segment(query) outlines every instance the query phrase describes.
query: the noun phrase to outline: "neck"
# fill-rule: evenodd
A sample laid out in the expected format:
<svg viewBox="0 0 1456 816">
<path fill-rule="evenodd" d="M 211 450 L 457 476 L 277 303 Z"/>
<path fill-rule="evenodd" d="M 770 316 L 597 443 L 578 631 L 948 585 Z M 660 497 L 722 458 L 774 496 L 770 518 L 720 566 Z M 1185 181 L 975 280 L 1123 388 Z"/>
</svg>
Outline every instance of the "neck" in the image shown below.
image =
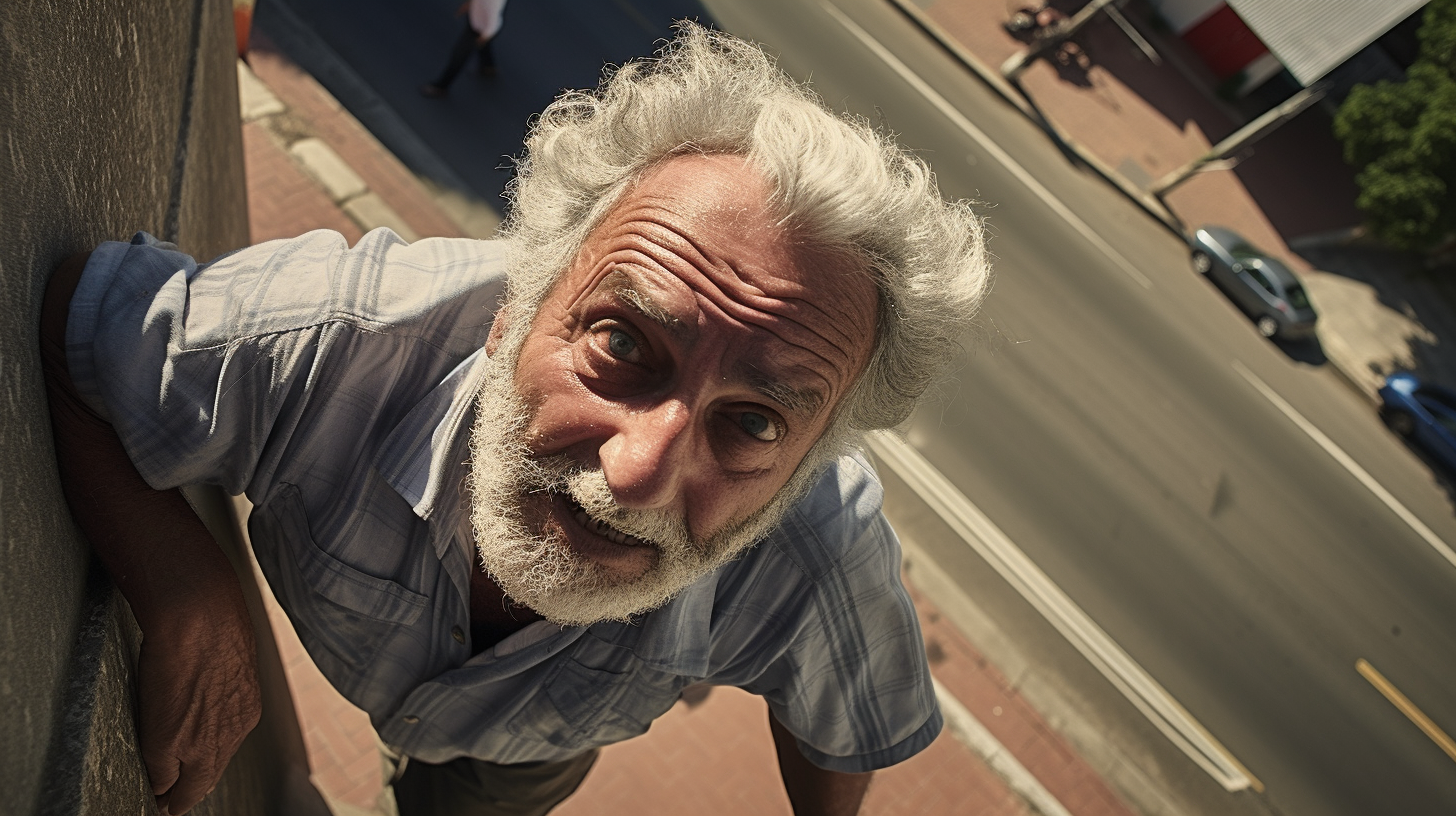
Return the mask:
<svg viewBox="0 0 1456 816">
<path fill-rule="evenodd" d="M 525 606 L 515 604 L 496 582 L 478 565 L 472 572 L 470 595 L 471 623 L 471 654 L 479 654 L 530 623 L 544 619 L 539 614 Z"/>
</svg>

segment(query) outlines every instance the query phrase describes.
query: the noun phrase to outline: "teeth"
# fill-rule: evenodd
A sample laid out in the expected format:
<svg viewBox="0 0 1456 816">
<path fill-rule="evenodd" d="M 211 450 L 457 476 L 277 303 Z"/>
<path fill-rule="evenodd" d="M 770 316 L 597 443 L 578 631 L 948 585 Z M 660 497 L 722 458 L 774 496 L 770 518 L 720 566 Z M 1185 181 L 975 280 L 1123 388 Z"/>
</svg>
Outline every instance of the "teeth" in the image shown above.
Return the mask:
<svg viewBox="0 0 1456 816">
<path fill-rule="evenodd" d="M 627 546 L 637 546 L 641 543 L 636 539 L 612 527 L 605 522 L 591 517 L 582 509 L 578 506 L 574 511 L 573 515 L 576 521 L 588 530 L 617 544 Z"/>
</svg>

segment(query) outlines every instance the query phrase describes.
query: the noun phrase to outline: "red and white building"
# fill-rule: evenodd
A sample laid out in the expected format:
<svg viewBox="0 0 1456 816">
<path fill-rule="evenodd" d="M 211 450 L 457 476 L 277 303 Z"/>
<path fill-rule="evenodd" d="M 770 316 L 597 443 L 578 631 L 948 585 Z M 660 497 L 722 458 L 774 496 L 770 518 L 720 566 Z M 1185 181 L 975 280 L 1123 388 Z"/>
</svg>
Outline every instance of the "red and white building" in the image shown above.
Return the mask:
<svg viewBox="0 0 1456 816">
<path fill-rule="evenodd" d="M 1246 94 L 1286 68 L 1300 84 L 1307 87 L 1325 76 L 1416 12 L 1429 0 L 1151 0 L 1152 5 L 1174 30 L 1201 57 L 1221 82 L 1230 84 L 1237 95 Z"/>
</svg>

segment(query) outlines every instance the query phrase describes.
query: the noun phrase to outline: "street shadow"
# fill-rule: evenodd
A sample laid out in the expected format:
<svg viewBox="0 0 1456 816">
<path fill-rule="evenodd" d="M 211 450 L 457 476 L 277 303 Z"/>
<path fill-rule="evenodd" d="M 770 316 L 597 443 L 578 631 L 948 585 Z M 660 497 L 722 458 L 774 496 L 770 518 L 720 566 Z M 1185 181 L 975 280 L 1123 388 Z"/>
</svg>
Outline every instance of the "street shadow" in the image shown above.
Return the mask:
<svg viewBox="0 0 1456 816">
<path fill-rule="evenodd" d="M 1136 0 L 1123 9 L 1125 16 L 1136 31 L 1152 44 L 1163 63 L 1156 66 L 1109 17 L 1096 18 L 1079 33 L 1079 41 L 1091 64 L 1108 73 L 1183 133 L 1196 127 L 1213 145 L 1235 132 L 1242 124 L 1297 92 L 1299 86 L 1287 75 L 1273 78 L 1252 95 L 1241 100 L 1219 100 L 1213 91 L 1220 83 L 1197 54 L 1180 39 L 1147 22 L 1153 17 L 1146 3 Z M 1331 112 L 1317 104 L 1288 121 L 1241 153 L 1233 172 L 1284 240 L 1350 228 L 1362 222 L 1354 203 L 1357 194 L 1353 171 L 1344 163 L 1341 148 L 1332 131 Z"/>
<path fill-rule="evenodd" d="M 1409 352 L 1410 364 L 1394 361 L 1370 366 L 1375 373 L 1384 376 L 1398 369 L 1412 371 L 1424 380 L 1456 389 L 1456 304 L 1456 267 L 1427 269 L 1420 254 L 1387 249 L 1367 240 L 1339 242 L 1331 241 L 1315 244 L 1296 243 L 1292 249 L 1316 269 L 1362 283 L 1371 288 L 1378 302 L 1412 322 L 1416 326 L 1404 340 Z"/>
<path fill-rule="evenodd" d="M 1025 100 L 1036 125 L 1041 128 L 1069 164 L 1077 168 L 1097 172 L 1096 168 L 1090 167 L 1081 156 L 1069 143 L 1055 123 L 1050 120 L 1034 98 L 1023 89 L 1017 79 L 1011 79 L 1011 84 L 1016 87 L 1021 96 Z"/>
<path fill-rule="evenodd" d="M 1398 371 L 1411 371 L 1423 381 L 1456 390 L 1456 266 L 1429 268 L 1420 254 L 1387 249 L 1367 239 L 1296 243 L 1292 249 L 1315 268 L 1369 286 L 1380 304 L 1400 314 L 1416 326 L 1403 339 L 1408 360 L 1389 359 L 1369 362 L 1369 370 L 1381 378 Z M 1456 472 L 1421 446 L 1390 429 L 1426 466 L 1456 512 Z"/>
<path fill-rule="evenodd" d="M 1314 337 L 1295 339 L 1280 339 L 1276 337 L 1272 342 L 1276 347 L 1293 361 L 1316 367 L 1325 365 L 1328 361 L 1321 343 L 1318 337 Z"/>
<path fill-rule="evenodd" d="M 1382 423 L 1388 433 L 1406 447 L 1429 471 L 1437 484 L 1445 494 L 1452 511 L 1456 514 L 1456 473 L 1447 463 L 1427 449 L 1415 439 L 1404 435 L 1394 428 L 1386 414 L 1381 412 Z"/>
<path fill-rule="evenodd" d="M 503 208 L 502 192 L 511 178 L 530 120 L 564 90 L 596 87 L 604 69 L 653 52 L 672 35 L 673 21 L 690 18 L 710 27 L 714 22 L 697 0 L 612 0 L 598 3 L 546 0 L 512 3 L 506 8 L 503 28 L 492 42 L 497 74 L 481 77 L 469 63 L 442 99 L 424 98 L 418 89 L 440 73 L 465 22 L 456 13 L 461 0 L 423 0 L 406 4 L 390 0 L 260 0 L 254 23 L 267 29 L 287 19 L 301 21 L 370 92 L 362 94 L 337 86 L 330 71 L 317 69 L 319 54 L 287 54 L 317 78 L 368 129 L 417 173 L 448 186 L 460 186 L 492 206 Z M 402 122 L 439 162 L 412 161 L 411 151 L 392 145 L 390 127 L 375 127 L 381 121 Z M 451 173 L 437 172 L 442 163 Z"/>
<path fill-rule="evenodd" d="M 1404 437 L 1390 429 L 1392 434 L 1404 444 L 1427 468 L 1431 473 L 1437 484 L 1444 492 L 1453 512 L 1456 512 L 1456 472 L 1438 458 L 1412 439 Z"/>
</svg>

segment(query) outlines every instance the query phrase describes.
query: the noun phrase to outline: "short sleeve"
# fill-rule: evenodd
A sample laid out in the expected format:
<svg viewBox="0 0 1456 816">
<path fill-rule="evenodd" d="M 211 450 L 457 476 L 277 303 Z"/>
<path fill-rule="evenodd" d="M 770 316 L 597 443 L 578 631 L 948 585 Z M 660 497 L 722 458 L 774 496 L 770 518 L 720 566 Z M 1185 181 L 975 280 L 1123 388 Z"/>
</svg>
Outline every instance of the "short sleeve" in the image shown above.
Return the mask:
<svg viewBox="0 0 1456 816">
<path fill-rule="evenodd" d="M 776 718 L 796 737 L 800 751 L 815 765 L 838 772 L 867 772 L 899 763 L 929 746 L 943 726 L 915 610 L 900 578 L 900 548 L 897 538 L 880 511 L 882 489 L 865 462 L 859 459 L 841 460 L 838 479 L 822 485 L 788 517 L 774 538 L 795 541 L 790 551 L 807 582 L 799 589 L 797 629 L 784 648 L 745 689 L 764 696 Z"/>
<path fill-rule="evenodd" d="M 71 303 L 67 331 L 67 361 L 81 397 L 112 424 L 141 476 L 156 490 L 191 484 L 213 484 L 235 494 L 246 492 L 260 471 L 287 454 L 292 434 L 307 417 L 311 400 L 353 401 L 359 416 L 379 417 L 388 412 L 376 402 L 419 368 L 413 348 L 426 347 L 446 366 L 476 349 L 491 313 L 478 309 L 472 332 L 453 328 L 466 322 L 440 304 L 479 281 L 482 265 L 495 270 L 490 242 L 436 239 L 407 244 L 387 229 L 371 231 L 351 249 L 341 235 L 326 231 L 255 245 L 204 264 L 142 232 L 129 243 L 109 242 L 93 252 Z M 451 355 L 438 349 L 452 341 L 452 331 L 473 338 Z"/>
</svg>

